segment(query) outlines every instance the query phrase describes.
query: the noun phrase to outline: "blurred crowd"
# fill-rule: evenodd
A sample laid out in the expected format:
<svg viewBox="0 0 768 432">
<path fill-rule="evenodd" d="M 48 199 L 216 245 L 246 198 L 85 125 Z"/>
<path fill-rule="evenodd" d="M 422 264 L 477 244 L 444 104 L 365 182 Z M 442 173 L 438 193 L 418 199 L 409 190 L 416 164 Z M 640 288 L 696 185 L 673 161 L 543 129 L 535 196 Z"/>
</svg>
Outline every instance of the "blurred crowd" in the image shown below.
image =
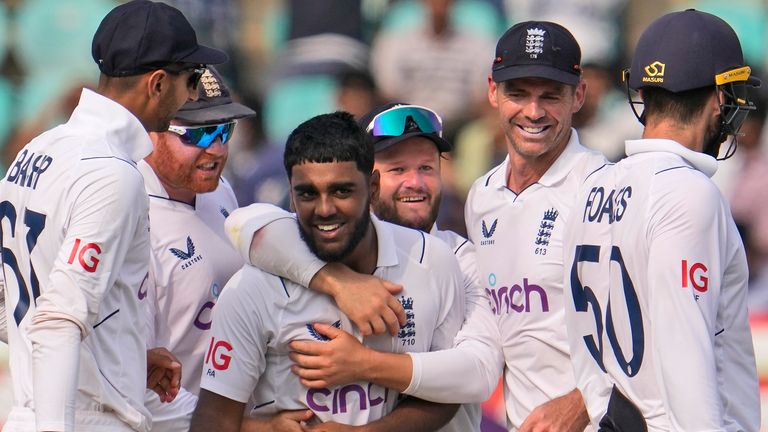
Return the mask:
<svg viewBox="0 0 768 432">
<path fill-rule="evenodd" d="M 399 101 L 431 107 L 443 117 L 446 138 L 455 146 L 443 167 L 444 191 L 439 226 L 464 233 L 463 202 L 470 184 L 505 156 L 506 148 L 497 119 L 487 100 L 487 80 L 497 38 L 514 22 L 533 19 L 559 22 L 571 31 L 582 46 L 583 76 L 588 84 L 586 104 L 573 118 L 582 143 L 598 150 L 614 161 L 624 157 L 624 139 L 640 137 L 642 128 L 629 107 L 620 72 L 626 66 L 640 31 L 653 19 L 667 12 L 691 7 L 721 16 L 738 32 L 747 62 L 765 82 L 768 2 L 761 0 L 734 0 L 728 3 L 711 0 L 164 0 L 184 12 L 197 31 L 200 42 L 228 51 L 231 61 L 218 68 L 242 102 L 259 112 L 255 118 L 241 120 L 230 150 L 227 176 L 242 206 L 259 200 L 285 206 L 288 184 L 282 166 L 283 142 L 297 124 L 315 115 L 340 109 L 359 115 L 384 102 Z M 39 133 L 67 119 L 83 86 L 94 87 L 98 77 L 90 53 L 91 38 L 102 17 L 118 2 L 114 0 L 5 0 L 0 3 L 0 175 L 21 146 Z M 714 179 L 730 202 L 748 253 L 752 312 L 768 312 L 768 159 L 764 131 L 766 99 L 765 88 L 753 96 L 758 106 L 744 125 L 735 156 L 722 163 Z"/>
</svg>

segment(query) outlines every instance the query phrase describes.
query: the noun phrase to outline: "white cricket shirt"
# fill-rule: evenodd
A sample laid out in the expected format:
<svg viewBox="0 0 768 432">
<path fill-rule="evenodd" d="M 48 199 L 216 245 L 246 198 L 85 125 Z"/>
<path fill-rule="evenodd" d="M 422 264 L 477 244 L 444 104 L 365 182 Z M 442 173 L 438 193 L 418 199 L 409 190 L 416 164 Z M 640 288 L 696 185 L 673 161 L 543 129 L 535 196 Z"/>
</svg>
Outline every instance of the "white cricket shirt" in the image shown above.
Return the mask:
<svg viewBox="0 0 768 432">
<path fill-rule="evenodd" d="M 224 220 L 238 206 L 230 185 L 222 178 L 217 189 L 209 193 L 196 194 L 194 206 L 170 199 L 150 165 L 143 161 L 139 163 L 149 197 L 150 233 L 151 254 L 149 276 L 138 295 L 144 302 L 149 334 L 147 347 L 167 347 L 183 364 L 182 386 L 193 394 L 199 394 L 199 382 L 203 359 L 207 345 L 213 307 L 222 289 L 231 276 L 243 265 L 243 261 L 229 242 L 224 231 Z"/>
<path fill-rule="evenodd" d="M 226 285 L 215 310 L 211 338 L 203 369 L 201 387 L 231 399 L 248 403 L 250 416 L 271 415 L 283 410 L 311 409 L 321 421 L 334 421 L 346 424 L 361 425 L 382 417 L 393 409 L 399 396 L 396 392 L 370 383 L 362 382 L 326 389 L 306 389 L 290 370 L 292 363 L 288 357 L 288 343 L 294 340 L 324 340 L 312 327 L 312 323 L 319 322 L 333 325 L 353 334 L 359 334 L 348 319 L 336 306 L 332 298 L 247 265 Z M 464 318 L 464 295 L 461 276 L 454 254 L 445 244 L 422 232 L 383 222 L 372 216 L 378 240 L 378 256 L 376 276 L 402 284 L 405 289 L 397 296 L 406 308 L 407 322 L 396 337 L 381 335 L 365 338 L 363 342 L 375 350 L 395 352 L 424 351 L 449 347 Z"/>
<path fill-rule="evenodd" d="M 669 140 L 649 139 L 626 142 L 628 158 L 599 170 L 589 177 L 580 193 L 566 244 L 566 310 L 575 370 L 592 419 L 597 422 L 604 415 L 613 384 L 639 408 L 651 430 L 695 430 L 758 431 L 760 423 L 759 391 L 747 312 L 747 268 L 744 250 L 726 201 L 709 177 L 718 169 L 715 159 Z"/>
<path fill-rule="evenodd" d="M 414 354 L 414 377 L 406 393 L 429 399 L 449 402 L 478 400 L 488 396 L 495 386 L 504 359 L 505 400 L 508 426 L 515 431 L 535 407 L 576 388 L 569 356 L 562 299 L 563 281 L 562 241 L 565 223 L 570 216 L 578 185 L 591 171 L 605 163 L 603 156 L 580 145 L 576 132 L 572 129 L 570 139 L 564 151 L 539 181 L 517 194 L 507 188 L 508 159 L 475 182 L 469 193 L 465 208 L 468 235 L 476 250 L 476 263 L 481 287 L 490 303 L 490 311 L 479 310 L 475 317 L 467 322 L 457 338 L 457 348 L 440 353 Z"/>
<path fill-rule="evenodd" d="M 135 164 L 151 151 L 152 145 L 148 135 L 137 118 L 116 102 L 86 89 L 68 122 L 42 134 L 23 148 L 0 183 L 0 215 L 11 374 L 13 381 L 15 406 L 32 408 L 34 404 L 30 332 L 33 318 L 57 317 L 70 320 L 79 326 L 83 340 L 80 345 L 79 372 L 75 402 L 76 409 L 97 403 L 109 409 L 134 429 L 144 431 L 148 429 L 149 414 L 143 405 L 146 376 L 146 334 L 141 309 L 136 293 L 147 272 L 149 256 L 148 205 L 141 175 Z M 61 395 L 61 407 L 65 404 L 66 389 L 58 382 L 51 382 L 51 392 Z M 65 419 L 42 419 L 44 425 L 58 425 Z"/>
</svg>

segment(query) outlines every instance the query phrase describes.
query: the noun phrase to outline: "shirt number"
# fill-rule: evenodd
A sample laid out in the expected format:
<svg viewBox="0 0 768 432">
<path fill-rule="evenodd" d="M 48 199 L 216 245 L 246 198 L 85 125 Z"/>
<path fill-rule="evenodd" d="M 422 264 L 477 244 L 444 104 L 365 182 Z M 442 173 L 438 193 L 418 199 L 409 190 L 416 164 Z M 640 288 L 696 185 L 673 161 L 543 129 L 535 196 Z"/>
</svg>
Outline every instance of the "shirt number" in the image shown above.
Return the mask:
<svg viewBox="0 0 768 432">
<path fill-rule="evenodd" d="M 635 376 L 641 368 L 644 352 L 644 335 L 642 315 L 637 294 L 628 272 L 620 250 L 617 246 L 611 246 L 610 263 L 618 264 L 621 274 L 622 287 L 628 313 L 632 344 L 631 356 L 628 360 L 619 343 L 614 325 L 611 304 L 611 297 L 609 292 L 605 315 L 603 316 L 602 307 L 590 286 L 582 284 L 579 272 L 579 262 L 598 263 L 600 255 L 600 245 L 578 245 L 576 249 L 575 255 L 570 274 L 570 283 L 575 308 L 577 312 L 586 312 L 591 307 L 596 326 L 596 334 L 583 335 L 583 339 L 589 352 L 602 370 L 607 373 L 604 362 L 603 332 L 605 330 L 615 358 L 623 372 L 629 377 Z M 601 272 L 606 278 L 609 272 Z"/>
<path fill-rule="evenodd" d="M 19 291 L 19 300 L 13 312 L 15 322 L 18 326 L 27 313 L 30 303 L 30 293 L 34 302 L 40 294 L 38 278 L 30 260 L 29 264 L 30 272 L 29 278 L 31 289 L 31 294 L 26 281 L 21 274 L 16 256 L 12 250 L 5 246 L 5 234 L 0 223 L 0 239 L 2 263 L 9 266 L 16 280 Z M 23 222 L 28 229 L 26 237 L 27 251 L 27 257 L 29 257 L 36 244 L 38 238 L 45 226 L 46 215 L 25 208 Z M 5 218 L 9 220 L 11 237 L 15 237 L 17 214 L 16 208 L 8 201 L 3 201 L 0 205 L 0 222 Z"/>
</svg>

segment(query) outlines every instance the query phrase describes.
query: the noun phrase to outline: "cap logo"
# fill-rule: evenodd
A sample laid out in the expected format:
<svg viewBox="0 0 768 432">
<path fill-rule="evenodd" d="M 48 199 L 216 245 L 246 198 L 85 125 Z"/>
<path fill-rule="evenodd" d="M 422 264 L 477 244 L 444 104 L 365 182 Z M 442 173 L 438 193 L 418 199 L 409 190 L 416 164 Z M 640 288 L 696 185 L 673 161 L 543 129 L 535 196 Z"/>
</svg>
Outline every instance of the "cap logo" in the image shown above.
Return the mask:
<svg viewBox="0 0 768 432">
<path fill-rule="evenodd" d="M 525 45 L 526 47 L 525 52 L 529 55 L 532 60 L 538 58 L 538 55 L 543 53 L 544 40 L 545 30 L 537 28 L 527 29 L 527 35 Z"/>
<path fill-rule="evenodd" d="M 649 65 L 644 67 L 644 70 L 647 76 L 642 77 L 642 82 L 655 83 L 663 83 L 664 79 L 665 69 L 666 65 L 659 61 L 655 61 Z"/>
<path fill-rule="evenodd" d="M 220 84 L 218 81 L 211 73 L 207 68 L 201 77 L 200 84 L 204 92 L 206 97 L 210 98 L 222 96 Z"/>
</svg>

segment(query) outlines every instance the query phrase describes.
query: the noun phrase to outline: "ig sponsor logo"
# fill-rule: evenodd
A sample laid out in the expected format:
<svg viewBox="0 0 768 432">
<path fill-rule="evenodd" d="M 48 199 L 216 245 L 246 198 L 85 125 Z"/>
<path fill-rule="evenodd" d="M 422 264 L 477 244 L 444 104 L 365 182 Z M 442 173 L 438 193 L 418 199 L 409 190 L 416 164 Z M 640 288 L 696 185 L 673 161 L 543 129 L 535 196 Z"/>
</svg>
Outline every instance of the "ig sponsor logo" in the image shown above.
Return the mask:
<svg viewBox="0 0 768 432">
<path fill-rule="evenodd" d="M 208 368 L 206 373 L 208 376 L 215 377 L 215 371 L 218 370 L 220 371 L 227 370 L 230 364 L 232 357 L 230 354 L 233 349 L 232 345 L 228 342 L 223 340 L 216 340 L 212 337 L 205 360 L 205 365 L 211 365 L 213 368 Z"/>
<path fill-rule="evenodd" d="M 76 257 L 80 265 L 85 271 L 91 273 L 95 272 L 100 261 L 98 257 L 102 251 L 99 245 L 95 243 L 86 243 L 81 247 L 82 240 L 78 238 L 75 241 L 68 260 L 67 263 L 72 265 Z"/>
<path fill-rule="evenodd" d="M 700 293 L 705 293 L 708 289 L 708 282 L 709 278 L 707 275 L 708 269 L 705 264 L 698 262 L 693 263 L 689 265 L 688 260 L 682 260 L 681 264 L 682 276 L 682 288 L 688 288 L 689 284 L 693 287 L 694 290 Z M 695 296 L 698 300 L 698 295 Z"/>
</svg>

